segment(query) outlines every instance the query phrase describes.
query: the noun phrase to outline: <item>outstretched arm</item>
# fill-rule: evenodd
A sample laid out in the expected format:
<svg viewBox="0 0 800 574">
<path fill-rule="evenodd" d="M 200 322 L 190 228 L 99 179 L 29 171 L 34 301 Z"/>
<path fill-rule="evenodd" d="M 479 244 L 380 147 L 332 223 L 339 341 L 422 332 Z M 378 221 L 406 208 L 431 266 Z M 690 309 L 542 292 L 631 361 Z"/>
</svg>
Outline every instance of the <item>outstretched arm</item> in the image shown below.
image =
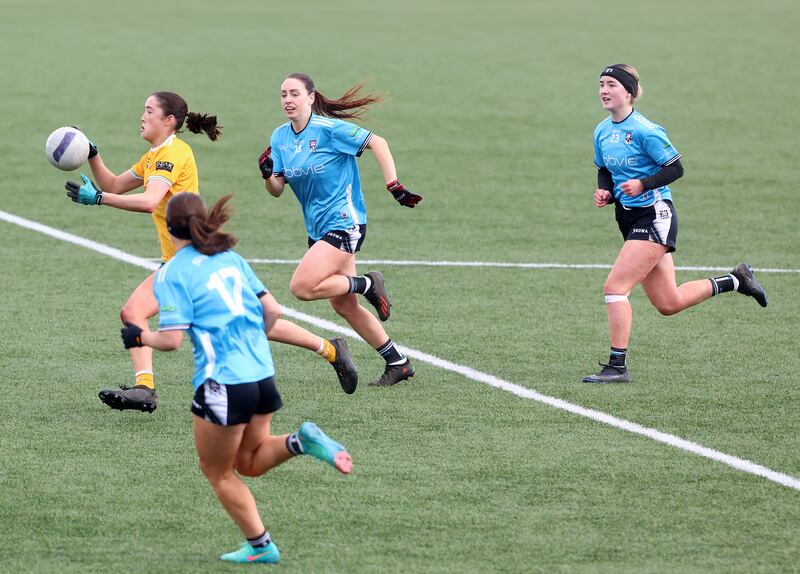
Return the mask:
<svg viewBox="0 0 800 574">
<path fill-rule="evenodd" d="M 142 185 L 142 180 L 133 176 L 128 169 L 120 175 L 115 175 L 110 169 L 106 167 L 101 157 L 98 152 L 98 148 L 92 143 L 90 146 L 90 152 L 88 162 L 95 180 L 97 181 L 98 185 L 105 193 L 114 194 L 122 194 L 132 190 Z"/>
</svg>

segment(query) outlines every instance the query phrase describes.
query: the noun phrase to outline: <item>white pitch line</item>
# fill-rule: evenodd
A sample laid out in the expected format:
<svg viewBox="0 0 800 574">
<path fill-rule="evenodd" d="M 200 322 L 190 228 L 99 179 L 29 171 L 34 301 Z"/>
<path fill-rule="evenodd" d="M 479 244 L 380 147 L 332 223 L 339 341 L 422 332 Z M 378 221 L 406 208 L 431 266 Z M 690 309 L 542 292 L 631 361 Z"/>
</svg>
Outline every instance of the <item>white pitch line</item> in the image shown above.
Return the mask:
<svg viewBox="0 0 800 574">
<path fill-rule="evenodd" d="M 577 264 L 555 263 L 524 263 L 502 262 L 467 261 L 400 260 L 358 259 L 358 264 L 363 265 L 400 266 L 462 267 L 473 268 L 510 268 L 533 269 L 570 269 L 574 270 L 597 269 L 611 269 L 612 264 Z M 679 271 L 727 272 L 733 267 L 697 266 L 676 266 L 675 269 Z M 282 264 L 297 265 L 300 260 L 296 259 L 268 259 L 254 258 L 247 261 L 253 264 Z M 766 268 L 759 268 L 753 267 L 754 271 L 761 273 L 800 273 L 800 269 Z"/>
<path fill-rule="evenodd" d="M 635 434 L 647 437 L 655 441 L 722 463 L 740 471 L 755 475 L 796 490 L 800 491 L 800 479 L 765 467 L 748 460 L 739 458 L 666 433 L 631 422 L 600 411 L 583 407 L 515 384 L 464 365 L 460 365 L 408 347 L 397 346 L 403 353 L 417 360 L 429 363 L 439 368 L 457 373 L 467 378 L 513 394 L 519 397 L 532 400 Z M 112 247 L 1 211 L 0 219 L 19 226 L 28 229 L 93 250 L 118 260 L 150 270 L 157 269 L 158 263 L 129 254 Z M 282 312 L 290 317 L 330 331 L 361 339 L 353 330 L 323 319 L 281 306 Z"/>
</svg>

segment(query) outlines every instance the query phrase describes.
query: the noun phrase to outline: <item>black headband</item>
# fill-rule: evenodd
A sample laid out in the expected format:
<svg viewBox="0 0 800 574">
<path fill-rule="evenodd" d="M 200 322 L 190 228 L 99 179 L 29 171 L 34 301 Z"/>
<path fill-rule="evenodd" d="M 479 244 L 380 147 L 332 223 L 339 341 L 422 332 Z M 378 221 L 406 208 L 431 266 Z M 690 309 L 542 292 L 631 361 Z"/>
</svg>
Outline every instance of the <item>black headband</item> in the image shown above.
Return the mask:
<svg viewBox="0 0 800 574">
<path fill-rule="evenodd" d="M 604 69 L 600 76 L 606 76 L 614 78 L 619 81 L 623 88 L 635 98 L 638 92 L 638 80 L 629 72 L 620 66 L 618 65 L 613 65 Z"/>
</svg>

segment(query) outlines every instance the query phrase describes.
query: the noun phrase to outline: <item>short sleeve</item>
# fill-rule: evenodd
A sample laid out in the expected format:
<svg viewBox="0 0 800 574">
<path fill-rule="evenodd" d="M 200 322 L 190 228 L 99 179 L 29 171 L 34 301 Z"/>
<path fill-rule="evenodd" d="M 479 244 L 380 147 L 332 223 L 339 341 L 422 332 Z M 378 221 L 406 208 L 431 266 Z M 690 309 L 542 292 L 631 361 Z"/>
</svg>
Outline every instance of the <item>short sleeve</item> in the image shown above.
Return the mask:
<svg viewBox="0 0 800 574">
<path fill-rule="evenodd" d="M 599 128 L 595 130 L 593 139 L 594 141 L 594 162 L 595 166 L 599 169 L 605 167 L 605 165 L 603 161 L 602 154 L 600 147 L 600 132 Z"/>
<path fill-rule="evenodd" d="M 662 166 L 668 165 L 675 162 L 680 158 L 680 154 L 674 147 L 668 138 L 664 128 L 658 128 L 648 131 L 645 135 L 643 146 L 647 154 L 658 164 Z"/>
<path fill-rule="evenodd" d="M 139 161 L 132 166 L 129 171 L 132 175 L 138 179 L 143 180 L 145 172 L 146 158 L 147 154 L 143 154 Z"/>
<path fill-rule="evenodd" d="M 273 175 L 279 176 L 283 176 L 283 170 L 284 170 L 282 158 L 280 151 L 280 145 L 277 128 L 273 133 L 270 140 L 271 154 L 273 162 Z"/>
<path fill-rule="evenodd" d="M 154 282 L 154 292 L 159 305 L 159 330 L 189 329 L 193 321 L 193 307 L 192 300 L 186 285 L 181 282 L 174 273 L 170 273 L 168 264 L 157 273 Z"/>
<path fill-rule="evenodd" d="M 240 264 L 245 281 L 252 291 L 258 296 L 268 292 L 268 290 L 260 279 L 255 274 L 250 265 L 242 258 L 240 258 Z"/>
<path fill-rule="evenodd" d="M 372 135 L 371 132 L 352 123 L 339 120 L 334 122 L 331 133 L 331 144 L 335 151 L 355 156 L 360 156 L 366 148 Z"/>
</svg>

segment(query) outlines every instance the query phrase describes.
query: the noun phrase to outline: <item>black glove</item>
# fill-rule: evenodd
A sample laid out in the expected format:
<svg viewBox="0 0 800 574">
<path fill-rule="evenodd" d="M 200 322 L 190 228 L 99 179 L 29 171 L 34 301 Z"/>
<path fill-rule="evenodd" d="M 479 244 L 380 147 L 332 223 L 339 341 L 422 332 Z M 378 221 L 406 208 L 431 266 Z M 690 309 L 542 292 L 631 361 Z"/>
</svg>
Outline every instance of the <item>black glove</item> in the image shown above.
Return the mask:
<svg viewBox="0 0 800 574">
<path fill-rule="evenodd" d="M 424 197 L 413 193 L 396 180 L 386 185 L 388 191 L 392 194 L 395 200 L 402 205 L 410 208 L 414 208 L 416 204 L 420 202 Z"/>
<path fill-rule="evenodd" d="M 125 327 L 121 329 L 121 335 L 125 348 L 128 349 L 135 347 L 139 347 L 143 346 L 141 335 L 143 331 L 141 328 L 129 322 L 125 322 Z"/>
<path fill-rule="evenodd" d="M 265 180 L 272 176 L 273 172 L 273 161 L 270 155 L 271 151 L 271 147 L 267 147 L 265 151 L 261 155 L 259 158 L 259 168 L 261 172 L 262 176 Z"/>
<path fill-rule="evenodd" d="M 96 145 L 90 140 L 87 139 L 89 146 L 89 150 L 88 154 L 87 159 L 90 159 L 94 157 L 98 154 L 98 149 Z M 74 128 L 79 131 L 81 129 L 76 126 L 71 126 Z"/>
</svg>

